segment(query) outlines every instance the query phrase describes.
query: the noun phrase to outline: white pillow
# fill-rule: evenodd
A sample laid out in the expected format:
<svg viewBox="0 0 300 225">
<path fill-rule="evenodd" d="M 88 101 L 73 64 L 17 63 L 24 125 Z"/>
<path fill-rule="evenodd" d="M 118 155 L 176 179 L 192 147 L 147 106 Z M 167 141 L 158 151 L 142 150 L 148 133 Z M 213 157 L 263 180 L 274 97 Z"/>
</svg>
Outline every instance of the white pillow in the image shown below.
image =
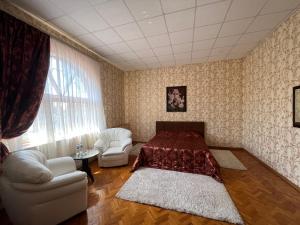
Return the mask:
<svg viewBox="0 0 300 225">
<path fill-rule="evenodd" d="M 38 184 L 47 182 L 53 179 L 53 175 L 51 171 L 45 166 L 47 161 L 45 156 L 40 152 L 36 150 L 23 150 L 21 151 L 17 151 L 10 154 L 4 161 L 2 167 L 4 176 L 6 176 L 11 182 L 20 183 L 27 183 Z"/>
</svg>

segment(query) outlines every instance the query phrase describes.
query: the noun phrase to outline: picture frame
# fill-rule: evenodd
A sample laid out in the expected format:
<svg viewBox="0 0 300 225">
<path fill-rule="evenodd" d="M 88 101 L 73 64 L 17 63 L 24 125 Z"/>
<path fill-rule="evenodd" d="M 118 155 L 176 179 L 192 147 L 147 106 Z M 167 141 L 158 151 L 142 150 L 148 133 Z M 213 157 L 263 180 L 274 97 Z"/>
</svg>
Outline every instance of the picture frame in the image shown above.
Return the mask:
<svg viewBox="0 0 300 225">
<path fill-rule="evenodd" d="M 300 128 L 300 86 L 297 86 L 293 87 L 293 127 L 297 127 Z"/>
<path fill-rule="evenodd" d="M 187 110 L 187 87 L 185 86 L 174 86 L 170 87 L 166 87 L 166 111 L 169 112 L 186 112 Z"/>
</svg>

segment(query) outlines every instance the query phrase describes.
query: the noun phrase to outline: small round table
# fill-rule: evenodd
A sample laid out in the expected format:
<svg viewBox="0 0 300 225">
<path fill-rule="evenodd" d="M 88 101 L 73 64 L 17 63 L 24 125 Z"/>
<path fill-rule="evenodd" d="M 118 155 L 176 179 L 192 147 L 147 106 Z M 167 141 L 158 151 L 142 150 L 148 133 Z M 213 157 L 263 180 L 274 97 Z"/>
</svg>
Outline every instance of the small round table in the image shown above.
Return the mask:
<svg viewBox="0 0 300 225">
<path fill-rule="evenodd" d="M 99 151 L 94 149 L 90 150 L 87 150 L 85 154 L 77 155 L 76 154 L 71 157 L 75 160 L 81 160 L 82 162 L 82 168 L 81 170 L 87 173 L 88 177 L 90 178 L 92 182 L 94 182 L 94 178 L 90 166 L 89 168 L 88 160 L 93 157 L 99 154 Z"/>
</svg>

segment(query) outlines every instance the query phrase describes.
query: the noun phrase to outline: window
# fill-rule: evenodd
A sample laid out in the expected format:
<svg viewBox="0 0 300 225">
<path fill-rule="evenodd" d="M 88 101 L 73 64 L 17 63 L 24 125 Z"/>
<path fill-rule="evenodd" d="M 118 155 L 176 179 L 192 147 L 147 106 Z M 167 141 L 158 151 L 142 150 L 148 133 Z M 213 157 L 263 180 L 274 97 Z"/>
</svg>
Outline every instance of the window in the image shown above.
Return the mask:
<svg viewBox="0 0 300 225">
<path fill-rule="evenodd" d="M 32 126 L 25 134 L 8 142 L 8 146 L 13 150 L 37 146 L 38 147 L 49 144 L 53 146 L 51 151 L 57 151 L 57 142 L 64 142 L 69 143 L 74 138 L 81 142 L 88 142 L 84 139 L 90 139 L 106 127 L 103 105 L 101 94 L 100 75 L 100 71 L 99 64 L 95 61 L 71 48 L 51 38 L 51 53 L 49 70 L 44 94 L 39 111 Z M 72 151 L 73 146 L 64 144 L 63 147 Z"/>
</svg>

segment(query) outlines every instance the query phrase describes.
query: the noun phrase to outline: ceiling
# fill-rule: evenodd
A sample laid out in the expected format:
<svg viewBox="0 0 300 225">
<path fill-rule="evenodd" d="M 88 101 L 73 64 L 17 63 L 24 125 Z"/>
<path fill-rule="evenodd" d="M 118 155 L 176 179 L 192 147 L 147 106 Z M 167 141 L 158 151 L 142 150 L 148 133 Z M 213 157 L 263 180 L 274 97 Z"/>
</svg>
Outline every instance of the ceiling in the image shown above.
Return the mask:
<svg viewBox="0 0 300 225">
<path fill-rule="evenodd" d="M 226 59 L 240 58 L 244 56 L 272 31 L 275 27 L 289 16 L 293 10 L 300 7 L 300 0 L 12 0 L 16 4 L 62 29 L 99 54 L 123 70 L 139 70 L 176 65 L 196 63 Z"/>
</svg>

